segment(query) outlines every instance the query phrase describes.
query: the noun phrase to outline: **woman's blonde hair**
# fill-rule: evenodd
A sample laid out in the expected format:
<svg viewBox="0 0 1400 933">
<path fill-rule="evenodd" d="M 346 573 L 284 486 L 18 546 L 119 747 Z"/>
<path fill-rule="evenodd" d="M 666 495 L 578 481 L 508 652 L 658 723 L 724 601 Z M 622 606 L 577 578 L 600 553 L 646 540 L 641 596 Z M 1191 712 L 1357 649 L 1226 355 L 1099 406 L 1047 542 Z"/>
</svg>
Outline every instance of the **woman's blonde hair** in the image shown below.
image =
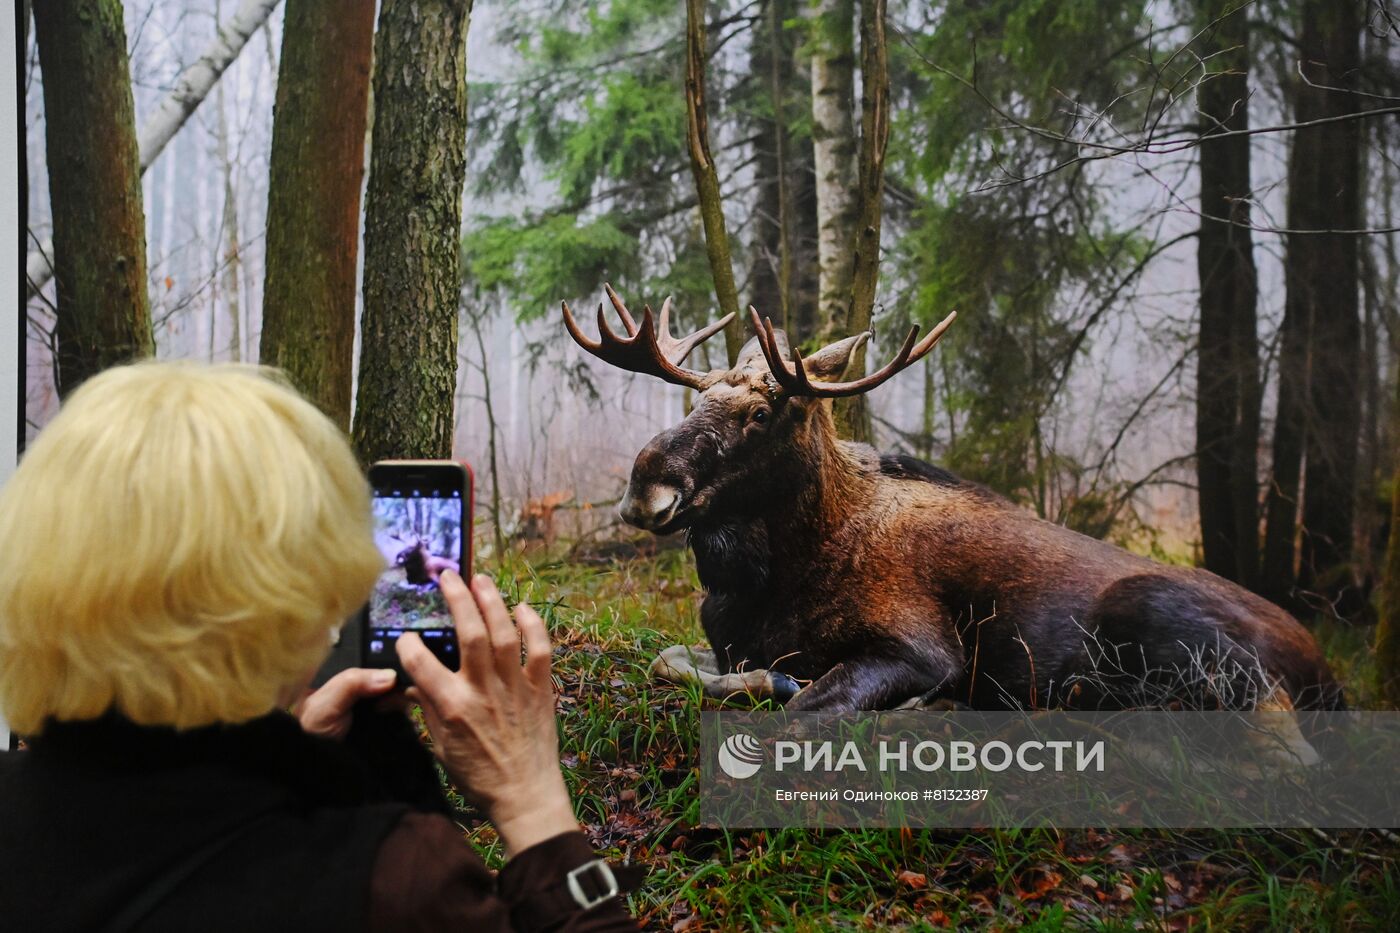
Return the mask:
<svg viewBox="0 0 1400 933">
<path fill-rule="evenodd" d="M 279 694 L 310 671 L 328 652 L 330 628 L 361 607 L 384 562 L 372 541 L 368 485 L 341 431 L 271 370 L 239 365 L 147 363 L 109 369 L 77 389 L 31 447 L 0 494 L 0 711 L 18 733 L 39 734 L 47 720 L 89 720 L 113 708 L 136 723 L 184 728 L 253 718 L 274 709 Z"/>
</svg>

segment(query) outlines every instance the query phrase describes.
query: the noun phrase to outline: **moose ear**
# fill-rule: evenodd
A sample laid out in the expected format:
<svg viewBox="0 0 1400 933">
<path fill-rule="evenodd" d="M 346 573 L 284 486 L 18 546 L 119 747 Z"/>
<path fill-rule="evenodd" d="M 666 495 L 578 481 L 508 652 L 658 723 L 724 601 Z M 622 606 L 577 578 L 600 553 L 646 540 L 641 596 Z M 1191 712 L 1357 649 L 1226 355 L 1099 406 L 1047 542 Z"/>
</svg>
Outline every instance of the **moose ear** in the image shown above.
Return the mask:
<svg viewBox="0 0 1400 933">
<path fill-rule="evenodd" d="M 854 354 L 871 336 L 870 332 L 866 331 L 830 344 L 809 356 L 803 358 L 804 368 L 810 377 L 823 381 L 839 381 L 843 376 Z"/>
</svg>

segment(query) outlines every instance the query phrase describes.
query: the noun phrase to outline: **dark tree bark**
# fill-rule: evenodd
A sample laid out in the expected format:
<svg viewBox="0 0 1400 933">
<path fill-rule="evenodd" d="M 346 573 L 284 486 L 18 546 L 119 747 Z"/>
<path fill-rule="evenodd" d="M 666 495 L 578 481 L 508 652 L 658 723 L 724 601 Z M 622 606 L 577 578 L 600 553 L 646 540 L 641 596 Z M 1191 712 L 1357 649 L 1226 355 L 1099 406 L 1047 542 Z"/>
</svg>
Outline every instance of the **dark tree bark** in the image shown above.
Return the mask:
<svg viewBox="0 0 1400 933">
<path fill-rule="evenodd" d="M 783 0 L 767 0 L 762 20 L 751 48 L 750 64 L 754 75 L 765 80 L 771 112 L 758 115 L 753 121 L 757 142 L 755 148 L 755 174 L 758 186 L 757 207 L 753 221 L 753 251 L 750 268 L 750 303 L 762 313 L 782 322 L 782 327 L 791 334 L 793 324 L 791 306 L 792 258 L 791 238 L 793 209 L 791 175 L 787 168 L 790 157 L 787 98 L 792 79 L 789 44 L 783 24 L 787 14 Z"/>
<path fill-rule="evenodd" d="M 104 368 L 154 353 L 147 289 L 145 239 L 133 102 L 120 0 L 49 0 L 34 6 L 33 13 L 42 72 L 46 119 L 46 147 L 53 220 L 54 264 L 57 283 L 56 321 L 58 390 L 63 396 Z"/>
<path fill-rule="evenodd" d="M 789 335 L 796 343 L 812 346 L 821 327 L 819 312 L 820 293 L 817 198 L 814 148 L 810 135 L 793 139 L 792 178 L 791 182 L 794 223 L 787 234 L 793 254 L 793 274 L 791 284 L 790 313 L 793 332 Z"/>
<path fill-rule="evenodd" d="M 799 42 L 785 24 L 800 13 L 795 0 L 768 0 L 760 36 L 753 44 L 752 70 L 766 80 L 771 111 L 755 120 L 754 131 L 759 140 L 755 173 L 759 181 L 758 206 L 750 280 L 751 302 L 760 312 L 781 320 L 792 342 L 805 345 L 815 339 L 817 330 L 818 271 L 815 179 L 811 136 L 802 132 L 803 122 L 797 118 L 811 99 L 808 58 L 799 63 Z"/>
<path fill-rule="evenodd" d="M 1380 696 L 1393 708 L 1400 709 L 1400 470 L 1396 470 L 1392 480 L 1392 506 L 1388 544 L 1386 552 L 1379 619 L 1376 629 L 1376 668 Z"/>
<path fill-rule="evenodd" d="M 294 385 L 346 430 L 350 425 L 357 264 L 361 194 L 374 18 L 373 4 L 317 0 L 287 0 L 277 89 L 270 166 L 261 361 L 284 369 Z"/>
<path fill-rule="evenodd" d="M 871 330 L 875 296 L 879 278 L 885 155 L 888 141 L 890 96 L 885 28 L 886 0 L 862 0 L 860 25 L 862 92 L 861 145 L 859 156 L 857 214 L 852 247 L 854 252 L 851 297 L 847 314 L 846 334 Z M 867 396 L 859 395 L 836 401 L 835 412 L 838 424 L 851 439 L 868 443 L 874 440 Z M 866 366 L 866 348 L 863 344 L 854 354 L 849 369 L 855 378 L 865 373 Z"/>
<path fill-rule="evenodd" d="M 721 316 L 733 312 L 734 318 L 725 329 L 725 341 L 729 366 L 734 364 L 744 341 L 746 323 L 740 309 L 718 177 L 709 146 L 705 82 L 706 50 L 706 25 L 703 0 L 687 0 L 687 48 L 686 95 L 688 117 L 687 142 L 693 176 L 696 184 L 708 258 Z"/>
<path fill-rule="evenodd" d="M 1303 535 L 1300 557 L 1300 585 L 1318 592 L 1344 612 L 1354 611 L 1360 602 L 1352 566 L 1361 412 L 1361 334 L 1359 310 L 1359 240 L 1352 236 L 1312 236 L 1306 244 L 1290 241 L 1289 252 L 1306 249 L 1312 254 L 1304 260 L 1305 288 L 1312 304 L 1311 378 L 1309 384 L 1309 429 L 1305 446 L 1306 484 L 1303 499 Z M 1360 185 L 1362 123 L 1354 119 L 1332 127 L 1332 132 L 1300 131 L 1299 145 L 1305 133 L 1318 145 L 1313 171 L 1322 170 L 1306 181 L 1303 226 L 1358 229 L 1364 226 Z M 1359 85 L 1360 40 L 1365 14 L 1364 4 L 1315 0 L 1304 7 L 1303 49 L 1305 73 L 1316 83 L 1352 89 Z M 1362 109 L 1360 97 L 1345 92 L 1306 88 L 1299 93 L 1321 95 L 1319 117 L 1355 113 Z"/>
<path fill-rule="evenodd" d="M 1306 388 L 1308 380 L 1308 347 L 1310 326 L 1305 303 L 1292 297 L 1298 293 L 1290 287 L 1280 334 L 1278 402 L 1272 444 L 1272 466 L 1265 500 L 1266 526 L 1260 580 L 1261 590 L 1266 596 L 1285 606 L 1295 602 L 1293 593 L 1296 582 L 1297 543 L 1306 406 Z M 1290 208 L 1288 220 L 1293 221 L 1293 212 Z"/>
<path fill-rule="evenodd" d="M 1205 568 L 1250 587 L 1256 584 L 1259 561 L 1258 461 L 1260 394 L 1256 308 L 1257 280 L 1250 224 L 1250 137 L 1211 138 L 1217 133 L 1248 130 L 1250 50 L 1247 11 L 1235 0 L 1201 0 L 1199 20 L 1215 25 L 1204 34 L 1202 54 L 1211 71 L 1198 87 L 1198 107 L 1207 135 L 1200 148 L 1201 223 L 1197 246 L 1200 304 L 1196 434 L 1199 505 Z"/>
<path fill-rule="evenodd" d="M 353 436 L 357 451 L 365 462 L 392 457 L 446 458 L 451 455 L 457 363 L 461 210 L 466 151 L 465 43 L 471 6 L 470 0 L 384 0 L 375 41 L 374 112 L 370 173 L 366 197 L 364 295 L 360 367 Z"/>
<path fill-rule="evenodd" d="M 1280 363 L 1280 399 L 1265 547 L 1265 581 L 1275 590 L 1288 588 L 1296 559 L 1298 587 L 1316 593 L 1343 612 L 1356 608 L 1350 570 L 1360 421 L 1360 337 L 1357 238 L 1344 235 L 1296 234 L 1288 236 L 1285 275 L 1287 293 Z M 1303 230 L 1361 228 L 1360 121 L 1350 120 L 1296 131 L 1289 169 L 1288 228 Z M 1295 120 L 1303 122 L 1354 113 L 1360 109 L 1360 98 L 1342 89 L 1357 86 L 1363 11 L 1359 4 L 1309 0 L 1303 4 L 1299 54 L 1301 70 L 1309 82 L 1295 85 Z M 1302 499 L 1301 552 L 1294 554 L 1296 504 Z M 1306 463 L 1305 486 L 1298 487 Z"/>
</svg>

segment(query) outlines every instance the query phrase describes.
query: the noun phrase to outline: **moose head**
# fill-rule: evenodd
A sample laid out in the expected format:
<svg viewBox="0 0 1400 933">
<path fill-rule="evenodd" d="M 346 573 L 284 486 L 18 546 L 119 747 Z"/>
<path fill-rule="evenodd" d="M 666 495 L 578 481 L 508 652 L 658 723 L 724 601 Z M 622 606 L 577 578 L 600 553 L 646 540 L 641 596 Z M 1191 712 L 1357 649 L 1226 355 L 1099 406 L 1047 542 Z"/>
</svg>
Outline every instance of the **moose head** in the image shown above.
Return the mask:
<svg viewBox="0 0 1400 933">
<path fill-rule="evenodd" d="M 746 343 L 733 368 L 701 372 L 681 366 L 694 347 L 721 330 L 733 319 L 733 313 L 678 340 L 669 331 L 670 298 L 663 303 L 658 319 L 646 305 L 639 324 L 610 285 L 606 292 L 627 334 L 619 336 L 608 326 L 601 303 L 597 315 L 600 340 L 596 342 L 584 336 L 566 301 L 563 306 L 565 324 L 572 338 L 589 353 L 621 369 L 648 374 L 697 391 L 693 408 L 681 423 L 656 435 L 638 455 L 619 512 L 624 521 L 662 535 L 715 520 L 746 517 L 770 502 L 775 486 L 807 472 L 798 468 L 819 454 L 833 427 L 824 400 L 857 395 L 877 387 L 930 352 L 957 316 L 952 313 L 920 341 L 916 325 L 892 360 L 877 371 L 851 381 L 840 381 L 854 352 L 871 336 L 866 332 L 839 340 L 804 358 L 782 332 L 749 308 L 755 335 Z"/>
</svg>

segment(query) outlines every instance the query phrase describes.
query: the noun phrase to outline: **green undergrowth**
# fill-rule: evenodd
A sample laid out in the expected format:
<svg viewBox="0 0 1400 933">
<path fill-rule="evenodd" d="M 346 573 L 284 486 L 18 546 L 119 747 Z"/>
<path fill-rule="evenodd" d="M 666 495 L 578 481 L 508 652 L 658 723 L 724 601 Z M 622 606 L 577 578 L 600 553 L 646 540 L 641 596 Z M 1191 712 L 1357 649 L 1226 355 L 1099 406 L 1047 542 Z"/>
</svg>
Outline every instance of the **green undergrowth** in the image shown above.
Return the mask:
<svg viewBox="0 0 1400 933">
<path fill-rule="evenodd" d="M 1390 833 L 1283 831 L 820 831 L 793 829 L 727 832 L 698 825 L 698 711 L 717 706 L 694 690 L 651 682 L 649 662 L 668 644 L 703 642 L 698 620 L 699 589 L 687 554 L 673 551 L 653 558 L 596 566 L 510 557 L 492 569 L 512 600 L 526 599 L 543 612 L 554 640 L 562 731 L 561 757 L 581 822 L 595 845 L 610 857 L 645 864 L 651 874 L 629 904 L 648 930 L 717 930 L 1018 929 L 1041 930 L 1400 930 L 1400 845 Z M 1366 630 L 1325 629 L 1319 635 L 1353 696 L 1370 669 Z M 489 825 L 468 818 L 469 837 L 497 866 L 504 855 Z"/>
</svg>

